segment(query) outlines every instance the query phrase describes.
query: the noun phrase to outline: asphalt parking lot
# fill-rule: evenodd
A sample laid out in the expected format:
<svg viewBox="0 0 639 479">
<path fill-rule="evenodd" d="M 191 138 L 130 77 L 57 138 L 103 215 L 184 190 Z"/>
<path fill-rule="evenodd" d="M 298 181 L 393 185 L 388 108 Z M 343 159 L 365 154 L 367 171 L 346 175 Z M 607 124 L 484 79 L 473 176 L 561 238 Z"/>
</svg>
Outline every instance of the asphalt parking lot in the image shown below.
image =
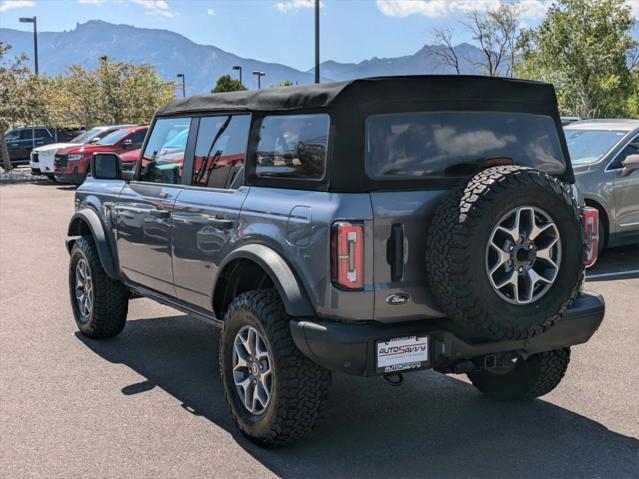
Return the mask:
<svg viewBox="0 0 639 479">
<path fill-rule="evenodd" d="M 67 222 L 73 210 L 73 188 L 43 182 L 36 184 L 0 184 L 0 477 L 33 477 L 561 477 L 638 477 L 639 465 L 639 247 L 610 250 L 591 272 L 587 287 L 606 296 L 607 312 L 603 325 L 589 343 L 573 348 L 572 364 L 561 386 L 542 399 L 522 404 L 498 404 L 485 399 L 461 376 L 444 376 L 429 371 L 407 375 L 401 388 L 390 387 L 380 379 L 363 379 L 334 375 L 327 417 L 311 439 L 284 449 L 264 450 L 252 445 L 236 432 L 224 402 L 217 366 L 218 329 L 145 299 L 132 301 L 126 328 L 119 337 L 96 343 L 77 334 L 70 309 L 67 288 L 67 253 L 64 247 Z"/>
</svg>

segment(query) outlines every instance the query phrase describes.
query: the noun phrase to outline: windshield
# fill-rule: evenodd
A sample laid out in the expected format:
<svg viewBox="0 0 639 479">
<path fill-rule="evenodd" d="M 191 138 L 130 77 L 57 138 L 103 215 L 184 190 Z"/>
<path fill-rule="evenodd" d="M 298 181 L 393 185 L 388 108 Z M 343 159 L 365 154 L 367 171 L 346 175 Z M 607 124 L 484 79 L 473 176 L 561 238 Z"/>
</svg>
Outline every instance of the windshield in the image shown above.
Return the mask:
<svg viewBox="0 0 639 479">
<path fill-rule="evenodd" d="M 113 132 L 106 136 L 96 143 L 98 145 L 112 145 L 116 143 L 130 133 L 130 129 L 122 129 Z"/>
<path fill-rule="evenodd" d="M 80 144 L 85 144 L 89 142 L 103 130 L 99 128 L 93 128 L 93 129 L 86 131 L 75 137 L 69 143 Z"/>
<path fill-rule="evenodd" d="M 555 122 L 550 116 L 505 112 L 451 111 L 426 112 L 379 115 L 368 117 L 366 125 L 366 166 L 370 178 L 393 179 L 466 177 L 485 165 L 506 163 L 530 167 L 552 174 L 562 174 L 565 170 L 564 159 Z"/>
<path fill-rule="evenodd" d="M 588 165 L 599 161 L 620 139 L 628 133 L 624 131 L 591 130 L 565 129 L 565 134 L 572 164 L 575 165 Z"/>
</svg>

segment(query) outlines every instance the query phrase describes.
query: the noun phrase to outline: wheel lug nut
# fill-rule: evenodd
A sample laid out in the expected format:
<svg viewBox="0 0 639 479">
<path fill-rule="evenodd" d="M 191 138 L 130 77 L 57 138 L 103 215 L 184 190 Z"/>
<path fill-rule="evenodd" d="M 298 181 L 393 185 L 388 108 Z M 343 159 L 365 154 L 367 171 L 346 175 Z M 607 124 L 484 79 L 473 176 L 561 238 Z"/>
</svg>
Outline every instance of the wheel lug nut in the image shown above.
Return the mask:
<svg viewBox="0 0 639 479">
<path fill-rule="evenodd" d="M 522 267 L 521 265 L 518 269 L 518 272 L 521 273 L 524 271 L 523 265 Z"/>
<path fill-rule="evenodd" d="M 528 246 L 528 249 L 531 250 L 535 247 L 534 246 L 531 242 Z"/>
<path fill-rule="evenodd" d="M 514 246 L 512 245 L 509 246 L 509 251 L 513 251 L 514 250 Z"/>
</svg>

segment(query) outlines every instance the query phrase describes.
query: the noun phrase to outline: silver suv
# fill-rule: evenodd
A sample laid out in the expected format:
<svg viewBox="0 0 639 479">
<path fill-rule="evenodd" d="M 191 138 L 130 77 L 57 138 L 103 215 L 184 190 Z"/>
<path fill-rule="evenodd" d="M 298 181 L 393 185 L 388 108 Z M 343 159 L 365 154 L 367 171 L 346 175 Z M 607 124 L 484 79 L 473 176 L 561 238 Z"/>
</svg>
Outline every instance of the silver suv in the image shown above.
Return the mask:
<svg viewBox="0 0 639 479">
<path fill-rule="evenodd" d="M 89 178 L 76 190 L 76 209 L 68 228 L 70 301 L 80 332 L 95 339 L 117 335 L 124 329 L 129 299 L 145 296 L 220 326 L 220 375 L 232 415 L 241 432 L 260 445 L 279 445 L 307 436 L 323 413 L 332 372 L 402 381 L 400 374 L 429 368 L 444 373 L 466 373 L 481 392 L 503 401 L 543 396 L 559 384 L 568 366 L 571 346 L 587 341 L 599 327 L 605 311 L 602 297 L 581 290 L 585 267 L 596 260 L 597 210 L 581 206 L 572 185 L 574 178 L 551 84 L 480 77 L 419 76 L 366 79 L 349 82 L 209 95 L 175 100 L 157 111 L 134 172 L 122 172 L 116 154 L 94 154 Z"/>
<path fill-rule="evenodd" d="M 564 128 L 577 185 L 587 204 L 599 211 L 600 222 L 599 247 L 601 252 L 605 246 L 617 246 L 630 243 L 639 243 L 639 120 L 589 120 L 573 123 Z"/>
</svg>

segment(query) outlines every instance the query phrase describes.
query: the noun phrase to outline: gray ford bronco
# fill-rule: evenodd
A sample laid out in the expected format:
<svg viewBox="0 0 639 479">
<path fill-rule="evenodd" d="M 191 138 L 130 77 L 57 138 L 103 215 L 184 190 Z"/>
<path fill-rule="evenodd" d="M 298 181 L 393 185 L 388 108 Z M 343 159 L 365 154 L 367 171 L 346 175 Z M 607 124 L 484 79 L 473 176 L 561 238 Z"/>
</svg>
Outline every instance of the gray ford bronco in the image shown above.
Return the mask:
<svg viewBox="0 0 639 479">
<path fill-rule="evenodd" d="M 78 188 L 68 232 L 70 300 L 81 333 L 93 339 L 116 336 L 124 329 L 129 299 L 145 296 L 220 326 L 220 375 L 232 417 L 243 434 L 260 445 L 280 445 L 308 435 L 324 412 L 332 372 L 361 376 L 382 376 L 396 384 L 406 372 L 431 369 L 444 373 L 465 373 L 481 392 L 500 401 L 540 397 L 558 386 L 568 366 L 571 346 L 589 341 L 604 317 L 604 299 L 582 289 L 585 268 L 596 260 L 598 223 L 597 211 L 580 205 L 552 85 L 527 81 L 465 76 L 418 76 L 363 79 L 348 82 L 199 96 L 172 101 L 156 113 L 134 172 L 123 171 L 115 154 L 94 154 L 89 178 Z"/>
</svg>

